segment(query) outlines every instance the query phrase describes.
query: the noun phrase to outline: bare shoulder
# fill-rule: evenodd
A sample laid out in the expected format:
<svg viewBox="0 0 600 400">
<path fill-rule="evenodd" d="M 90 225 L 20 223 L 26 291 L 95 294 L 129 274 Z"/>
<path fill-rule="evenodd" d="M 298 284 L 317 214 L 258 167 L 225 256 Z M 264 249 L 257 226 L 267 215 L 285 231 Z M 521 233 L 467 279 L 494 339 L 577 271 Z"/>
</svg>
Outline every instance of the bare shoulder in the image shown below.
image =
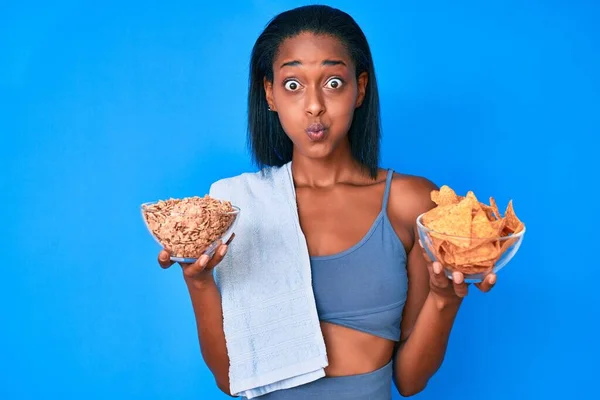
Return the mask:
<svg viewBox="0 0 600 400">
<path fill-rule="evenodd" d="M 392 184 L 390 190 L 388 213 L 392 221 L 402 224 L 414 225 L 417 217 L 421 214 L 435 207 L 435 203 L 431 199 L 431 191 L 440 189 L 435 183 L 424 177 L 398 173 L 394 173 Z"/>
</svg>

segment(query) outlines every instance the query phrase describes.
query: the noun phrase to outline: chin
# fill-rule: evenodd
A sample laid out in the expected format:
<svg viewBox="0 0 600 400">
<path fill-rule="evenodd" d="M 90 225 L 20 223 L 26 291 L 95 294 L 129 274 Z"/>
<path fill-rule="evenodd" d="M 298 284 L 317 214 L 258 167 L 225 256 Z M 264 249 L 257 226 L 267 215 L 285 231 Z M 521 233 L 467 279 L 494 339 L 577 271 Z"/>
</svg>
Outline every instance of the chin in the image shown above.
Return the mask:
<svg viewBox="0 0 600 400">
<path fill-rule="evenodd" d="M 312 159 L 322 159 L 330 157 L 332 155 L 334 148 L 330 144 L 326 143 L 318 143 L 320 144 L 307 147 L 302 147 L 298 148 L 300 154 L 307 158 Z"/>
</svg>

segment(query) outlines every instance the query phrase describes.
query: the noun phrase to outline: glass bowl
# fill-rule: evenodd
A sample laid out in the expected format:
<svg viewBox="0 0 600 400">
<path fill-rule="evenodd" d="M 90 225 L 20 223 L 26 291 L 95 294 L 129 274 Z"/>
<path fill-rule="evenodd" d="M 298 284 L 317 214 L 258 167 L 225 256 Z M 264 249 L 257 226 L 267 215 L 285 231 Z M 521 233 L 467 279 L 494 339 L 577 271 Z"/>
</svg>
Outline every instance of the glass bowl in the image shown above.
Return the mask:
<svg viewBox="0 0 600 400">
<path fill-rule="evenodd" d="M 423 247 L 430 259 L 441 263 L 446 276 L 451 280 L 453 271 L 463 272 L 465 283 L 477 283 L 482 281 L 488 273 L 497 273 L 514 257 L 521 245 L 526 230 L 525 226 L 520 232 L 506 236 L 500 236 L 492 238 L 476 238 L 446 235 L 432 230 L 422 224 L 423 213 L 417 219 L 418 234 Z"/>
<path fill-rule="evenodd" d="M 216 217 L 221 227 L 210 229 L 201 223 L 207 215 L 205 212 L 176 212 L 172 211 L 167 215 L 161 215 L 160 232 L 153 230 L 149 221 L 152 213 L 146 208 L 159 202 L 148 202 L 142 204 L 140 208 L 142 219 L 150 234 L 159 245 L 170 254 L 170 260 L 183 263 L 194 263 L 200 256 L 205 254 L 212 258 L 218 246 L 222 243 L 226 243 L 232 236 L 240 214 L 240 208 L 232 205 L 233 211 L 220 213 L 216 212 L 210 214 L 212 218 Z"/>
</svg>

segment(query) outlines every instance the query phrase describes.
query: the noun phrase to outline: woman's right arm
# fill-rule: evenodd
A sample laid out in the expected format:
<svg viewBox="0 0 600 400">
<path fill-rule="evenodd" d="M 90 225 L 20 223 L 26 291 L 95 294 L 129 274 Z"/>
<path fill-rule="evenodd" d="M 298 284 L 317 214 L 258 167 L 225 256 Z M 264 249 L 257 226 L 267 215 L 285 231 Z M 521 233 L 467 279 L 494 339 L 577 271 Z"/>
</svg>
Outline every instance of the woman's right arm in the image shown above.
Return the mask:
<svg viewBox="0 0 600 400">
<path fill-rule="evenodd" d="M 221 297 L 213 276 L 213 269 L 222 259 L 226 255 L 227 245 L 220 245 L 212 259 L 205 255 L 201 257 L 194 264 L 182 264 L 184 279 L 189 292 L 195 316 L 201 353 L 206 364 L 214 376 L 217 386 L 225 393 L 231 396 L 229 382 L 229 361 L 223 328 Z M 162 251 L 159 255 L 159 264 L 166 269 L 174 263 L 169 260 L 168 252 Z"/>
</svg>

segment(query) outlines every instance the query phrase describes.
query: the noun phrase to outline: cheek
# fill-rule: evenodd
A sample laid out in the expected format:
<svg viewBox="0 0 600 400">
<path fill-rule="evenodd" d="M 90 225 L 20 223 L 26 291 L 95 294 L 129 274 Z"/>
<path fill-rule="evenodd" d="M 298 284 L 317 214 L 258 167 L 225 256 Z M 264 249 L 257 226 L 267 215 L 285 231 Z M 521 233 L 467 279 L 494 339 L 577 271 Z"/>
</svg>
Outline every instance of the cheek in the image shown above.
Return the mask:
<svg viewBox="0 0 600 400">
<path fill-rule="evenodd" d="M 331 100 L 328 105 L 327 110 L 329 115 L 336 124 L 338 123 L 345 126 L 350 126 L 355 110 L 356 94 L 349 91 L 348 93 L 344 93 L 344 95 Z"/>
<path fill-rule="evenodd" d="M 299 124 L 302 126 L 304 114 L 304 110 L 301 96 L 297 96 L 291 95 L 280 88 L 274 88 L 273 94 L 274 101 L 278 111 L 278 115 L 281 124 L 287 134 L 293 133 L 295 129 Z"/>
<path fill-rule="evenodd" d="M 302 110 L 298 110 L 297 107 L 291 106 L 285 103 L 277 103 L 279 120 L 283 129 L 287 136 L 294 140 L 294 137 L 302 133 L 304 123 Z"/>
<path fill-rule="evenodd" d="M 297 130 L 298 123 L 294 120 L 290 114 L 291 113 L 279 113 L 279 119 L 283 129 L 286 133 L 288 136 L 293 137 L 295 133 Z"/>
<path fill-rule="evenodd" d="M 347 84 L 348 85 L 339 92 L 335 92 L 328 96 L 328 101 L 332 109 L 332 111 L 335 110 L 340 113 L 345 113 L 352 112 L 355 106 L 358 94 L 357 85 Z"/>
</svg>

